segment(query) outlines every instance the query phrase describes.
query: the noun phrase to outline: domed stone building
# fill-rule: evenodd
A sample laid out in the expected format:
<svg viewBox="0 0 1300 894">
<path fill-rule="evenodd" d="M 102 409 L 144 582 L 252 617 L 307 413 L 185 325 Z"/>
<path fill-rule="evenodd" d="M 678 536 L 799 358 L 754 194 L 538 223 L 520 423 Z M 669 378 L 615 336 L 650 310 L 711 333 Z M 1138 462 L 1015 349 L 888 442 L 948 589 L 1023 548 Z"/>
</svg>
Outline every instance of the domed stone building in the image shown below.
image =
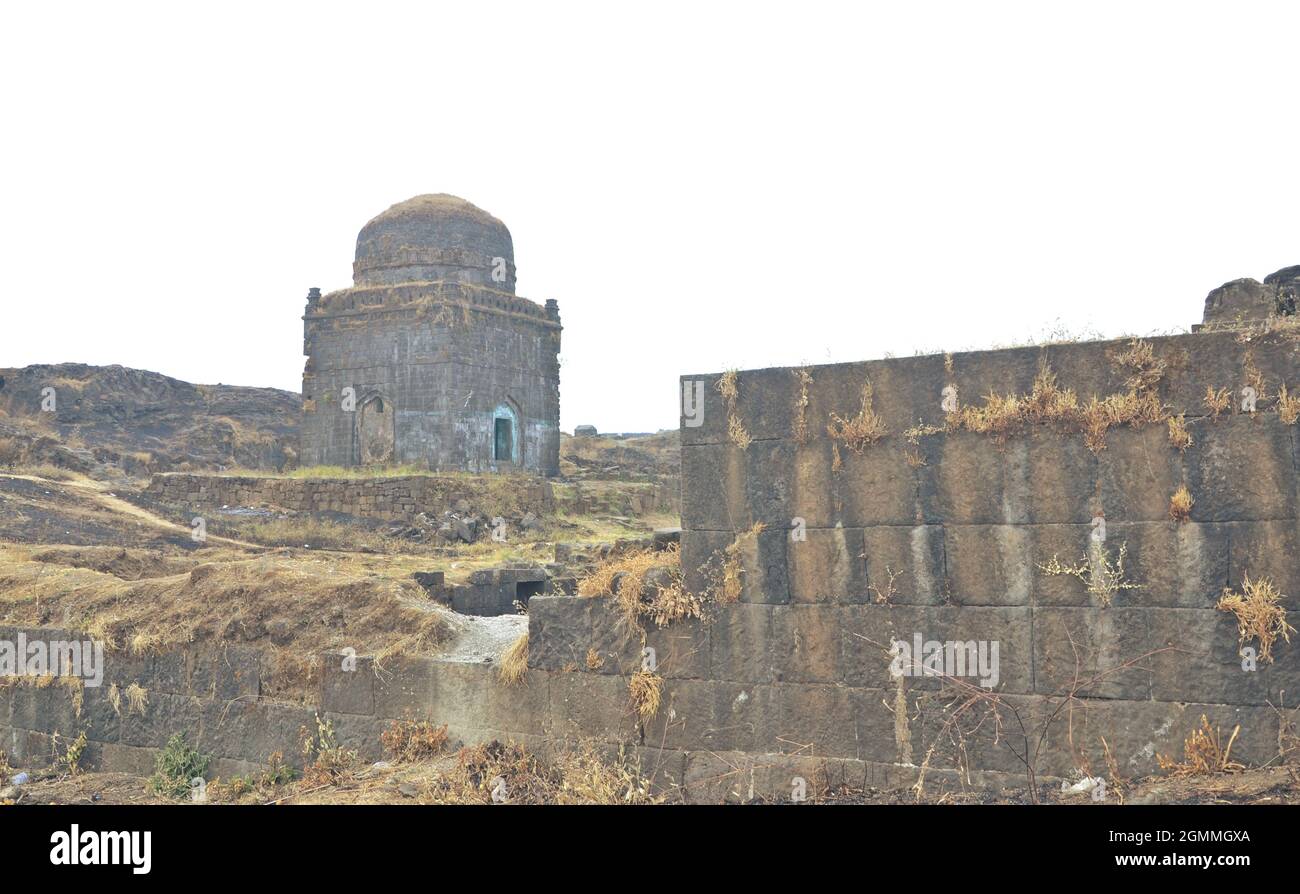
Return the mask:
<svg viewBox="0 0 1300 894">
<path fill-rule="evenodd" d="M 515 294 L 516 273 L 511 235 L 503 222 L 461 198 L 439 194 L 418 196 L 393 206 L 364 225 L 357 239 L 353 287 L 323 295 L 310 289 L 304 321 L 303 423 L 301 429 L 301 461 L 306 465 L 410 464 L 434 470 L 492 471 L 529 470 L 550 476 L 559 473 L 559 353 L 561 328 L 557 302 L 550 300 L 543 306 Z"/>
</svg>

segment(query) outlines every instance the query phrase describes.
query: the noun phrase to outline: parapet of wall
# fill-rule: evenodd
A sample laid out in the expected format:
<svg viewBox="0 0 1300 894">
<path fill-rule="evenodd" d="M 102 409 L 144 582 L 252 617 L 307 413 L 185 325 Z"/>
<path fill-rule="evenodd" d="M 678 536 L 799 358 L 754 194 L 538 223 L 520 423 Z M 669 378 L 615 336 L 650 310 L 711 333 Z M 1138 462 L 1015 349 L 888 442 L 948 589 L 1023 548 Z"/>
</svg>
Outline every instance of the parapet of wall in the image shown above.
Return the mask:
<svg viewBox="0 0 1300 894">
<path fill-rule="evenodd" d="M 512 516 L 530 512 L 539 515 L 552 513 L 556 504 L 549 481 L 530 475 L 499 475 L 488 478 L 464 475 L 342 479 L 211 476 L 184 474 L 162 474 L 153 476 L 145 494 L 165 504 L 209 512 L 225 507 L 270 507 L 293 512 L 318 513 L 339 513 L 367 519 L 411 522 L 419 512 L 434 516 L 454 507 L 459 500 L 466 500 L 476 512 Z"/>
<path fill-rule="evenodd" d="M 1214 608 L 1224 588 L 1267 576 L 1286 595 L 1299 593 L 1296 470 L 1300 461 L 1294 417 L 1279 411 L 1280 387 L 1300 387 L 1296 337 L 1282 332 L 1247 339 L 1239 333 L 1206 333 L 1149 340 L 1164 369 L 1155 385 L 1161 403 L 1184 417 L 1192 444 L 1172 447 L 1166 423 L 1110 429 L 1103 450 L 1089 451 L 1082 437 L 1041 423 L 1005 436 L 945 430 L 944 389 L 954 388 L 961 405 L 983 404 L 987 395 L 1029 394 L 1044 362 L 1082 400 L 1126 391 L 1133 371 L 1115 360 L 1129 342 L 1097 342 L 811 367 L 740 372 L 732 401 L 723 396 L 718 375 L 684 376 L 682 564 L 690 589 L 709 585 L 703 565 L 737 542 L 743 566 L 743 595 L 709 629 L 713 705 L 735 705 L 723 691 L 765 686 L 774 691 L 769 702 L 748 689 L 746 730 L 778 732 L 814 752 L 919 765 L 933 745 L 930 766 L 955 765 L 937 679 L 891 676 L 891 641 L 999 642 L 1001 671 L 994 691 L 1033 725 L 1067 705 L 1052 725 L 1039 773 L 1105 767 L 1100 738 L 1111 744 L 1126 775 L 1153 771 L 1155 751 L 1182 758 L 1181 741 L 1204 714 L 1227 730 L 1242 723 L 1237 745 L 1265 757 L 1275 752 L 1283 696 L 1300 688 L 1300 649 L 1278 642 L 1275 662 L 1244 671 L 1235 618 Z M 1111 562 L 1125 550 L 1124 579 L 1140 586 L 1116 591 L 1108 607 L 1080 579 L 1043 570 L 1055 557 L 1072 566 L 1087 560 L 1100 523 Z M 886 436 L 858 452 L 829 435 L 830 416 L 855 417 L 867 382 Z M 999 746 L 978 737 L 966 743 L 971 767 L 1014 772 L 1017 762 L 1004 738 Z M 1185 484 L 1195 500 L 1188 521 L 1171 519 L 1170 499 Z M 1205 403 L 1206 393 L 1227 389 L 1231 405 L 1216 417 Z M 1254 413 L 1243 411 L 1244 387 L 1259 391 Z M 743 450 L 730 433 L 740 429 L 752 440 Z"/>
</svg>

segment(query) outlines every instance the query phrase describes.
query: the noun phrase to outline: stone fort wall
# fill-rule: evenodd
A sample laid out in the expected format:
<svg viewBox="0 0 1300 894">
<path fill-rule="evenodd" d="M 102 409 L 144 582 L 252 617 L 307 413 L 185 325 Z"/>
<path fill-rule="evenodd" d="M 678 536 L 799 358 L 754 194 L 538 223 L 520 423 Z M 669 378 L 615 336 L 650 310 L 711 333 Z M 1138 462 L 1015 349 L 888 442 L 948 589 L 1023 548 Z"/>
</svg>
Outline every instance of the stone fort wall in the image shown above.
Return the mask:
<svg viewBox="0 0 1300 894">
<path fill-rule="evenodd" d="M 172 731 L 193 730 L 223 760 L 260 762 L 316 709 L 333 719 L 343 741 L 373 756 L 386 718 L 418 714 L 446 724 L 462 742 L 507 737 L 537 745 L 578 737 L 630 747 L 664 790 L 702 801 L 788 795 L 793 777 L 886 787 L 914 784 L 1025 786 L 1028 762 L 1040 783 L 1084 770 L 1105 775 L 1107 746 L 1123 776 L 1155 773 L 1158 753 L 1181 759 L 1183 741 L 1204 717 L 1227 734 L 1240 723 L 1232 756 L 1248 765 L 1269 761 L 1293 721 L 1300 663 L 1296 647 L 1278 640 L 1272 661 L 1245 668 L 1234 616 L 1214 608 L 1223 588 L 1266 577 L 1291 599 L 1297 588 L 1297 431 L 1279 386 L 1300 382 L 1295 343 L 1288 334 L 1205 333 L 1149 340 L 1161 373 L 1143 381 L 1191 432 L 1191 445 L 1173 446 L 1166 421 L 1112 428 L 1091 451 L 1081 435 L 1044 422 L 997 434 L 942 429 L 944 388 L 954 387 L 962 405 L 983 405 L 986 394 L 1030 394 L 1044 362 L 1081 400 L 1124 392 L 1136 371 L 1118 360 L 1127 342 L 1074 344 L 814 367 L 684 377 L 692 398 L 683 427 L 683 572 L 694 590 L 717 592 L 717 560 L 735 557 L 742 587 L 734 604 L 710 599 L 708 616 L 637 633 L 609 600 L 539 594 L 529 602 L 529 669 L 522 685 L 502 685 L 492 666 L 424 658 L 343 673 L 324 655 L 319 703 L 289 706 L 248 690 L 197 659 L 158 656 L 121 673 L 146 676 L 166 698 L 152 699 L 145 719 L 114 719 L 89 695 L 84 710 L 104 723 L 97 754 L 140 761 Z M 969 699 L 979 681 L 893 673 L 890 644 L 924 641 L 998 644 L 998 665 L 990 696 Z M 29 749 L 45 747 L 53 723 L 70 723 L 60 687 L 18 686 L 0 703 L 0 733 Z M 1116 561 L 1123 547 L 1125 587 L 1103 598 L 1078 578 L 1046 572 L 1052 561 Z M 884 434 L 858 451 L 826 430 L 831 417 L 854 418 L 867 381 Z M 659 712 L 646 721 L 632 711 L 628 685 L 648 646 L 664 684 Z M 1170 496 L 1184 484 L 1195 499 L 1188 519 L 1170 518 Z M 1226 387 L 1232 404 L 1215 416 L 1203 397 Z M 1243 412 L 1238 394 L 1248 384 L 1260 393 L 1254 412 Z M 1094 546 L 1099 517 L 1105 520 L 1105 541 Z"/>
</svg>

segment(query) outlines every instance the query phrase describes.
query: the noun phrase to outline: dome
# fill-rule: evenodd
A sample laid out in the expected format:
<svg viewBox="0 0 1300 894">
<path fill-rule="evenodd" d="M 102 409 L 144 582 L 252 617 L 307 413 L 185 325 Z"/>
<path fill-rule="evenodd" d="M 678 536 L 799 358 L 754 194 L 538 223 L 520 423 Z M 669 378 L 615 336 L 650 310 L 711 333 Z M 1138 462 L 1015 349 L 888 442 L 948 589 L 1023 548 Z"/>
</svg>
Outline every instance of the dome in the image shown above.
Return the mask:
<svg viewBox="0 0 1300 894">
<path fill-rule="evenodd" d="M 398 283 L 448 280 L 475 284 L 509 292 L 514 292 L 515 276 L 512 240 L 509 231 L 501 221 L 466 200 L 447 194 L 428 194 L 414 197 L 392 206 L 368 222 L 358 234 L 354 266 L 354 281 L 357 286 L 388 285 Z"/>
</svg>

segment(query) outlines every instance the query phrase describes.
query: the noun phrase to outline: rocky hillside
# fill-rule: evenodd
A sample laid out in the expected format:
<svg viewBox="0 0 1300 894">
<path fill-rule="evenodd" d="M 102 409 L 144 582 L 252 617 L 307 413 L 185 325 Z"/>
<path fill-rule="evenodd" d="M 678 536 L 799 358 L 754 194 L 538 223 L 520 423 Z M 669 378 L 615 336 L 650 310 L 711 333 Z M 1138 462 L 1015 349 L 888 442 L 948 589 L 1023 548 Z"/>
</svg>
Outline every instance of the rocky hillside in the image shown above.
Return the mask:
<svg viewBox="0 0 1300 894">
<path fill-rule="evenodd" d="M 233 467 L 282 470 L 296 466 L 299 395 L 278 389 L 192 384 L 152 372 L 122 367 L 67 363 L 0 370 L 0 463 L 48 464 L 90 472 L 97 466 L 116 466 L 130 474 L 178 470 L 211 470 Z"/>
</svg>

